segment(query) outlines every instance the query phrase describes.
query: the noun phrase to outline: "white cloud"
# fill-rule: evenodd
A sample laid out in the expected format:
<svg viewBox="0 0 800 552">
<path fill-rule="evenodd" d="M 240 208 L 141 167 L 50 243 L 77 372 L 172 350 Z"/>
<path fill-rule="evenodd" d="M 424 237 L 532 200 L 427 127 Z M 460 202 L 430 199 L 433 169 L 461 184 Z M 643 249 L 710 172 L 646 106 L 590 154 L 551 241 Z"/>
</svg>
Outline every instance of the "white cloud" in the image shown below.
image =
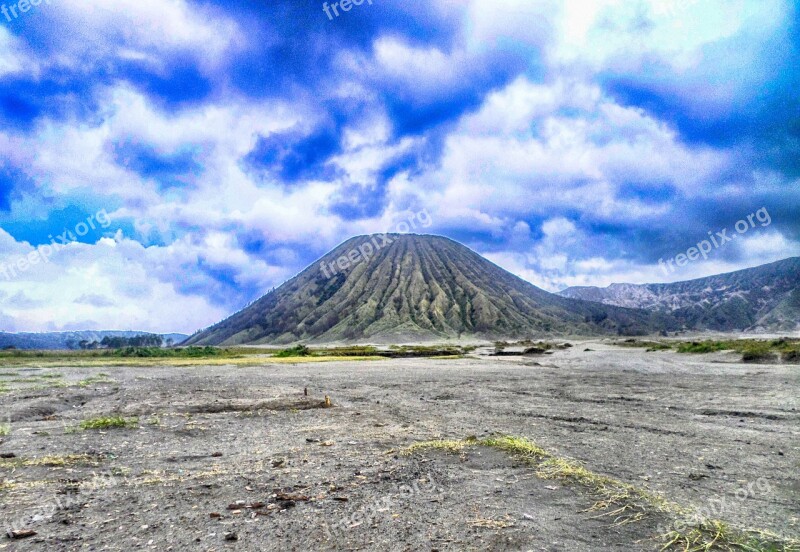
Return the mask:
<svg viewBox="0 0 800 552">
<path fill-rule="evenodd" d="M 145 60 L 157 71 L 166 69 L 164 54 L 181 51 L 196 55 L 206 71 L 216 67 L 244 46 L 243 34 L 234 21 L 226 17 L 224 11 L 184 0 L 116 0 L 112 3 L 101 0 L 59 0 L 52 8 L 52 19 L 59 21 L 59 27 L 69 28 L 70 32 L 62 37 L 62 52 L 57 58 L 62 64 L 87 63 L 97 52 L 110 53 L 121 59 Z"/>
<path fill-rule="evenodd" d="M 145 247 L 118 234 L 116 239 L 103 238 L 94 244 L 73 243 L 51 257 L 47 263 L 40 262 L 24 270 L 0 278 L 0 293 L 17 298 L 3 301 L 2 315 L 13 317 L 17 326 L 30 331 L 53 331 L 76 327 L 91 322 L 91 329 L 128 329 L 161 332 L 179 331 L 190 332 L 218 321 L 229 314 L 229 307 L 212 303 L 206 293 L 213 288 L 213 283 L 197 269 L 201 260 L 211 266 L 232 267 L 241 286 L 255 285 L 264 289 L 281 282 L 290 275 L 284 267 L 275 267 L 244 255 L 228 235 L 210 234 L 203 243 L 195 244 L 188 239 L 163 247 L 157 246 Z M 16 243 L 17 254 L 29 254 L 34 248 Z M 188 285 L 195 281 L 195 291 L 181 291 L 179 286 Z M 6 264 L 17 257 L 5 257 Z M 20 299 L 20 293 L 24 293 L 25 302 Z"/>
<path fill-rule="evenodd" d="M 578 81 L 557 81 L 538 85 L 520 77 L 503 89 L 489 96 L 477 112 L 464 117 L 457 128 L 448 138 L 440 168 L 415 180 L 420 192 L 428 204 L 437 204 L 442 217 L 458 217 L 465 213 L 482 213 L 492 218 L 547 216 L 567 208 L 597 219 L 649 220 L 664 216 L 671 208 L 669 204 L 647 203 L 624 192 L 627 185 L 660 190 L 667 184 L 686 196 L 703 193 L 708 184 L 717 180 L 730 164 L 730 153 L 699 147 L 692 149 L 683 144 L 674 130 L 638 109 L 620 106 L 602 94 L 597 87 Z"/>
<path fill-rule="evenodd" d="M 25 60 L 21 54 L 22 44 L 6 27 L 0 24 L 0 77 L 20 72 L 23 68 L 25 64 Z"/>
</svg>

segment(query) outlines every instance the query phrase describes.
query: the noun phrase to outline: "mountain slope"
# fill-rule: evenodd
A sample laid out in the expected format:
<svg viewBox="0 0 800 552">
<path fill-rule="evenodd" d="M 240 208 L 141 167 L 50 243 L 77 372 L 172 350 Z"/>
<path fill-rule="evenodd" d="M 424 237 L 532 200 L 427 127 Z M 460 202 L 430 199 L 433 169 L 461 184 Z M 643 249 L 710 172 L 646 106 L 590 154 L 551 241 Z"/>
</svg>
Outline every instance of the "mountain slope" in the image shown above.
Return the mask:
<svg viewBox="0 0 800 552">
<path fill-rule="evenodd" d="M 224 321 L 191 337 L 186 344 L 226 345 L 248 343 L 288 343 L 298 341 L 324 342 L 366 340 L 381 342 L 454 338 L 462 336 L 495 337 L 530 336 L 536 334 L 638 334 L 660 330 L 670 321 L 660 315 L 563 298 L 546 292 L 500 268 L 464 246 L 444 237 L 390 234 L 388 239 L 391 243 L 379 248 L 369 260 L 356 263 L 346 271 L 330 267 L 341 257 L 369 244 L 381 244 L 379 236 L 362 236 L 350 239 L 282 286 Z"/>
<path fill-rule="evenodd" d="M 670 314 L 675 317 L 687 328 L 701 330 L 733 331 L 738 330 L 761 331 L 800 331 L 800 256 L 753 268 L 694 280 L 667 284 L 613 284 L 605 288 L 589 287 L 573 287 L 560 292 L 561 296 L 620 306 L 646 309 Z"/>
<path fill-rule="evenodd" d="M 0 332 L 0 349 L 11 347 L 23 350 L 64 350 L 76 348 L 81 341 L 98 342 L 105 337 L 124 337 L 129 338 L 141 335 L 146 335 L 150 332 L 118 331 L 75 331 L 73 332 L 18 333 Z M 161 334 L 165 341 L 171 339 L 176 345 L 185 340 L 188 336 L 181 334 Z"/>
</svg>

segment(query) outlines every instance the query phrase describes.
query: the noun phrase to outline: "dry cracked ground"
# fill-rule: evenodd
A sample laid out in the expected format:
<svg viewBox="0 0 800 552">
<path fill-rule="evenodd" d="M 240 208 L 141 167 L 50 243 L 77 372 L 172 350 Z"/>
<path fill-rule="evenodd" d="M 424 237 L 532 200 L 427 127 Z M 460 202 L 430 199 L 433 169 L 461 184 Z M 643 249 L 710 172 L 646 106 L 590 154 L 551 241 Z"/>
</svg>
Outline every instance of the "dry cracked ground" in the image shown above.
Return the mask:
<svg viewBox="0 0 800 552">
<path fill-rule="evenodd" d="M 596 341 L 537 358 L 477 355 L 461 359 L 418 359 L 249 366 L 3 369 L 7 392 L 0 396 L 8 434 L 0 438 L 0 516 L 21 538 L 0 537 L 1 550 L 526 550 L 543 551 L 658 550 L 665 544 L 654 536 L 675 529 L 675 522 L 710 515 L 741 529 L 761 529 L 789 540 L 800 536 L 800 366 L 743 364 L 732 354 L 692 355 L 627 349 Z M 486 444 L 504 434 L 527 438 L 567 466 L 586 468 L 583 478 L 544 474 L 545 457 L 523 456 Z M 473 438 L 464 445 L 421 447 L 406 455 L 413 443 Z M 624 489 L 643 499 L 611 498 L 602 488 Z M 127 427 L 101 427 L 119 416 Z"/>
</svg>

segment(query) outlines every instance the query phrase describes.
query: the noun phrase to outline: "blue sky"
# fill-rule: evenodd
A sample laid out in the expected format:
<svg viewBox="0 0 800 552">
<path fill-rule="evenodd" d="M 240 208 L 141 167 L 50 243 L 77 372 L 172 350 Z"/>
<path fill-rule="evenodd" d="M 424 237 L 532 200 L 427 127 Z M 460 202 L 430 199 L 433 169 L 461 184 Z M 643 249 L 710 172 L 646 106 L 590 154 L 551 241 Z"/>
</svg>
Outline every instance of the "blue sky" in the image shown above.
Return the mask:
<svg viewBox="0 0 800 552">
<path fill-rule="evenodd" d="M 318 1 L 58 0 L 0 20 L 0 263 L 11 266 L 69 230 L 75 237 L 44 261 L 0 279 L 0 331 L 40 331 L 98 328 L 190 332 L 218 321 L 284 281 L 351 235 L 388 231 L 412 213 L 426 208 L 434 222 L 428 231 L 457 239 L 514 273 L 551 292 L 570 286 L 683 280 L 756 265 L 800 254 L 800 18 L 793 2 L 772 0 L 579 2 L 523 0 L 403 1 L 373 0 L 330 19 Z M 667 275 L 658 264 L 764 207 L 772 222 Z M 75 230 L 102 211 L 110 220 L 78 236 Z"/>
</svg>

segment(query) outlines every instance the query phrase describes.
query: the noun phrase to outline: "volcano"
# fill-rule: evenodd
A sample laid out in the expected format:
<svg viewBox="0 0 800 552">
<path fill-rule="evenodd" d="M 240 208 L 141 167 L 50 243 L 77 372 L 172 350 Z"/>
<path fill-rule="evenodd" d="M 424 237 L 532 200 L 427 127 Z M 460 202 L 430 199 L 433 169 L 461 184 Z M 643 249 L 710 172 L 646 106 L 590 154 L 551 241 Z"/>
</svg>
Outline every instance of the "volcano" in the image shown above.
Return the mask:
<svg viewBox="0 0 800 552">
<path fill-rule="evenodd" d="M 545 291 L 499 267 L 463 245 L 445 237 L 413 234 L 384 234 L 351 238 L 278 288 L 227 319 L 190 337 L 186 345 L 216 345 L 354 342 L 387 343 L 433 341 L 464 338 L 491 339 L 578 335 L 641 335 L 675 328 L 674 320 L 663 314 L 562 297 Z"/>
</svg>

